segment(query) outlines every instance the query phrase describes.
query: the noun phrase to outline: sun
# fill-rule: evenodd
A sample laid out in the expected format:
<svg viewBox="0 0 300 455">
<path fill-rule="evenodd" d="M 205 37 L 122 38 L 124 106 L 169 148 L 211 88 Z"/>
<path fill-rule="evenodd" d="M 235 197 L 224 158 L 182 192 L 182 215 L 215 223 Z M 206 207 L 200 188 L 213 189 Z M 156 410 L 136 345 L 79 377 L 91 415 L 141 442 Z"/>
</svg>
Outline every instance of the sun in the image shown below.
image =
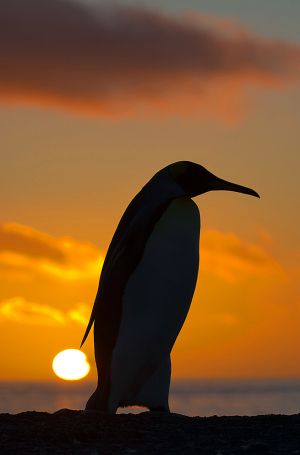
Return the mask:
<svg viewBox="0 0 300 455">
<path fill-rule="evenodd" d="M 52 363 L 52 367 L 55 374 L 60 378 L 66 380 L 78 380 L 84 378 L 88 374 L 90 370 L 90 366 L 87 360 L 86 356 L 82 351 L 75 349 L 67 349 L 58 353 L 54 358 Z"/>
</svg>

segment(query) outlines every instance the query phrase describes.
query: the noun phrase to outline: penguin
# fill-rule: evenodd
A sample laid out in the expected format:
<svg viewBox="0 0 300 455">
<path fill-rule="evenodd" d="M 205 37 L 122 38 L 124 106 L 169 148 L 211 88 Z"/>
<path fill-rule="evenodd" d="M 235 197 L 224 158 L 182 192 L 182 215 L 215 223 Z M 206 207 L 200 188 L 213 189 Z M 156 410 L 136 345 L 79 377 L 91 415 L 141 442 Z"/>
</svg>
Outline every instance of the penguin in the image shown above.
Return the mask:
<svg viewBox="0 0 300 455">
<path fill-rule="evenodd" d="M 138 405 L 153 411 L 170 412 L 168 401 L 171 373 L 171 351 L 188 313 L 197 281 L 199 262 L 200 211 L 192 198 L 212 190 L 224 190 L 237 192 L 259 197 L 258 193 L 251 189 L 219 178 L 200 165 L 189 161 L 179 161 L 165 167 L 155 174 L 130 203 L 120 220 L 107 252 L 100 277 L 98 289 L 89 322 L 81 344 L 85 342 L 91 328 L 94 323 L 94 348 L 98 377 L 98 383 L 96 389 L 87 402 L 86 410 L 115 413 L 119 407 Z"/>
</svg>

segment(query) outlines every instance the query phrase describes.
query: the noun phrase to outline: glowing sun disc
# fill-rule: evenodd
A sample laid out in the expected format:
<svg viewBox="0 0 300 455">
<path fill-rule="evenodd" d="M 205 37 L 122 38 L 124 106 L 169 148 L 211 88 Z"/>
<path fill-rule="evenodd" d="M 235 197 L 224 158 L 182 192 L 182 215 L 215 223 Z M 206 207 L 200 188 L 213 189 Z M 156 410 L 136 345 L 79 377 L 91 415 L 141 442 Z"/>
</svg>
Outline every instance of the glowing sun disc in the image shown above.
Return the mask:
<svg viewBox="0 0 300 455">
<path fill-rule="evenodd" d="M 58 353 L 54 358 L 52 363 L 52 367 L 55 374 L 59 377 L 65 380 L 78 380 L 84 378 L 88 374 L 90 370 L 90 366 L 87 360 L 86 356 L 82 351 L 75 349 L 67 349 Z"/>
</svg>

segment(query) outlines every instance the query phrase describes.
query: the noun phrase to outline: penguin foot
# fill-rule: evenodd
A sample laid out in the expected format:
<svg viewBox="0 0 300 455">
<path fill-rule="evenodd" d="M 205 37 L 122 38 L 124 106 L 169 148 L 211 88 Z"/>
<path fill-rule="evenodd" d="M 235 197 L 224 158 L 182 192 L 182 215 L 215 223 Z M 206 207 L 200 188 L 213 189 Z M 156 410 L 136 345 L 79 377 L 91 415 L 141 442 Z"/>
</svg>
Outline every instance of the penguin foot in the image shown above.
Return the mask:
<svg viewBox="0 0 300 455">
<path fill-rule="evenodd" d="M 107 406 L 102 397 L 100 390 L 97 388 L 93 394 L 91 395 L 86 404 L 85 409 L 84 411 L 88 413 L 108 413 L 108 411 Z"/>
<path fill-rule="evenodd" d="M 103 401 L 100 396 L 94 393 L 87 402 L 86 405 L 85 410 L 82 412 L 93 414 L 115 414 L 117 410 L 117 408 L 113 407 L 114 408 L 109 408 L 107 403 Z"/>
</svg>

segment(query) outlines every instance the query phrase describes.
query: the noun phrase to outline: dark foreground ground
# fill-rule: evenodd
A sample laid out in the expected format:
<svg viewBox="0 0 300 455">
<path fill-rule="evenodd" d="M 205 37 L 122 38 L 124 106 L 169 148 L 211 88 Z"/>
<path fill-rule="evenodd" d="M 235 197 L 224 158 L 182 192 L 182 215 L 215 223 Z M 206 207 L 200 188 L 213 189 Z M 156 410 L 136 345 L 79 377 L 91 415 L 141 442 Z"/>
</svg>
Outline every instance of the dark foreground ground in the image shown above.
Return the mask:
<svg viewBox="0 0 300 455">
<path fill-rule="evenodd" d="M 164 415 L 158 413 L 126 414 L 121 415 L 87 414 L 80 411 L 62 410 L 53 414 L 38 412 L 26 412 L 15 415 L 0 414 L 0 455 L 13 454 L 85 454 L 94 455 L 137 454 L 212 454 L 216 455 L 253 454 L 300 454 L 300 414 L 290 416 L 278 415 L 247 417 L 188 417 L 176 414 Z"/>
</svg>

